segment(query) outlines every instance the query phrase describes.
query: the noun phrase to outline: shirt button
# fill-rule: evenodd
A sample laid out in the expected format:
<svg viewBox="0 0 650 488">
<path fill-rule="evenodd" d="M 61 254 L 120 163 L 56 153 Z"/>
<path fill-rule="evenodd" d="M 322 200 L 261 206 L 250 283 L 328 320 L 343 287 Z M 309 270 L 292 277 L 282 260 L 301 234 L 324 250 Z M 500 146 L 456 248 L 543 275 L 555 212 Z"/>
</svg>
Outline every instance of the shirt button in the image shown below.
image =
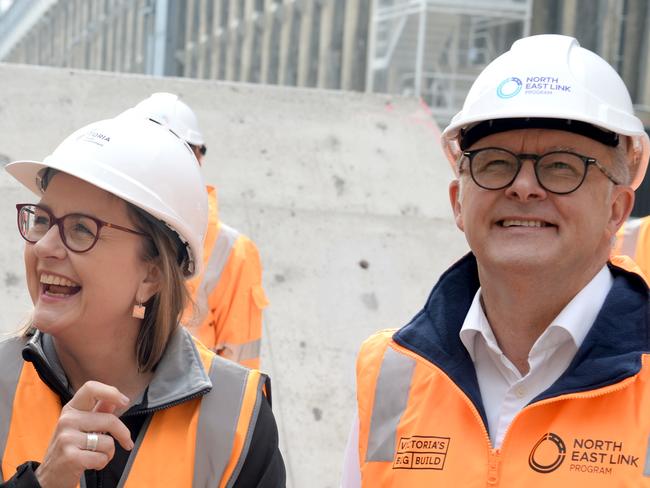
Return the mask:
<svg viewBox="0 0 650 488">
<path fill-rule="evenodd" d="M 515 394 L 517 398 L 522 399 L 526 394 L 526 390 L 523 386 L 519 386 L 515 388 Z"/>
</svg>

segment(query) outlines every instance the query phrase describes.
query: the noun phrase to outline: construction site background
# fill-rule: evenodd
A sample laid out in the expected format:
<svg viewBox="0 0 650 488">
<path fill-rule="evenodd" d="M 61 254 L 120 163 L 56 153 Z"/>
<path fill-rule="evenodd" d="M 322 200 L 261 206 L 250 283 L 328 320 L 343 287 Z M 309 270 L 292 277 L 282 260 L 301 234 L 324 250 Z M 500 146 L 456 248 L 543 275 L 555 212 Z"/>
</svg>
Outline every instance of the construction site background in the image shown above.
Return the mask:
<svg viewBox="0 0 650 488">
<path fill-rule="evenodd" d="M 462 235 L 453 224 L 446 190 L 452 174 L 438 144 L 439 130 L 459 108 L 475 76 L 516 39 L 529 34 L 558 33 L 576 36 L 582 45 L 600 54 L 617 69 L 629 88 L 639 115 L 650 128 L 650 1 L 644 0 L 7 0 L 0 0 L 0 61 L 62 68 L 42 68 L 0 63 L 0 164 L 19 158 L 42 159 L 71 131 L 91 121 L 112 116 L 156 91 L 176 92 L 195 110 L 209 147 L 204 172 L 207 181 L 218 185 L 222 219 L 252 237 L 259 246 L 264 267 L 264 284 L 272 304 L 265 312 L 262 365 L 273 377 L 274 403 L 290 487 L 338 487 L 343 449 L 354 411 L 354 357 L 361 341 L 376 329 L 402 326 L 418 311 L 439 274 L 468 249 Z M 21 257 L 23 245 L 16 228 L 14 203 L 36 199 L 0 172 L 0 309 L 3 313 L 0 331 L 15 332 L 30 310 Z M 646 180 L 638 192 L 634 215 L 650 214 L 650 183 Z"/>
<path fill-rule="evenodd" d="M 475 77 L 489 62 L 508 49 L 515 39 L 532 34 L 555 33 L 575 36 L 583 46 L 601 55 L 618 71 L 630 91 L 637 113 L 650 129 L 650 0 L 216 0 L 0 0 L 0 61 L 95 70 L 328 89 L 394 94 L 423 98 L 441 128 L 458 111 Z M 638 189 L 633 216 L 650 215 L 650 180 Z"/>
</svg>

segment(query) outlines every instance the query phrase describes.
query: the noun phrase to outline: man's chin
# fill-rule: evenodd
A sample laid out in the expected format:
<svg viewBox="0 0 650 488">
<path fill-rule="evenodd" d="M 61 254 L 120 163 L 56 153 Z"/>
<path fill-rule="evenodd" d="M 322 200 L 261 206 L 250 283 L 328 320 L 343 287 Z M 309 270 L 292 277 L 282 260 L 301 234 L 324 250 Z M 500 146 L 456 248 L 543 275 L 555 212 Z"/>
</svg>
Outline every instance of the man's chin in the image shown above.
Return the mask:
<svg viewBox="0 0 650 488">
<path fill-rule="evenodd" d="M 509 272 L 520 271 L 537 271 L 552 266 L 553 260 L 541 248 L 511 249 L 504 248 L 496 252 L 487 254 L 484 256 L 477 256 L 477 260 L 482 267 L 490 269 L 508 270 Z"/>
</svg>

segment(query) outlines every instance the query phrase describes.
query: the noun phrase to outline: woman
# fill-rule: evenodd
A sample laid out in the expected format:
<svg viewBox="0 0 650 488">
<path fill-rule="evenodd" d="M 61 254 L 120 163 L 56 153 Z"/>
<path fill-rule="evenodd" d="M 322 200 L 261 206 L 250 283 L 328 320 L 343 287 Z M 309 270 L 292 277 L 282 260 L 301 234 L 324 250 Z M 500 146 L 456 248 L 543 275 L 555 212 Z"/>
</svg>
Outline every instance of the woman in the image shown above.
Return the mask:
<svg viewBox="0 0 650 488">
<path fill-rule="evenodd" d="M 19 230 L 26 243 L 24 255 L 28 288 L 34 305 L 31 325 L 23 337 L 0 341 L 0 487 L 176 487 L 195 486 L 276 487 L 285 485 L 284 468 L 277 441 L 277 430 L 271 409 L 269 380 L 256 370 L 248 370 L 215 356 L 177 325 L 187 298 L 184 280 L 194 275 L 201 260 L 202 239 L 207 220 L 207 206 L 201 177 L 190 148 L 171 131 L 130 111 L 115 118 L 91 124 L 70 135 L 44 162 L 18 161 L 5 166 L 11 175 L 42 198 L 38 204 L 17 204 Z"/>
</svg>

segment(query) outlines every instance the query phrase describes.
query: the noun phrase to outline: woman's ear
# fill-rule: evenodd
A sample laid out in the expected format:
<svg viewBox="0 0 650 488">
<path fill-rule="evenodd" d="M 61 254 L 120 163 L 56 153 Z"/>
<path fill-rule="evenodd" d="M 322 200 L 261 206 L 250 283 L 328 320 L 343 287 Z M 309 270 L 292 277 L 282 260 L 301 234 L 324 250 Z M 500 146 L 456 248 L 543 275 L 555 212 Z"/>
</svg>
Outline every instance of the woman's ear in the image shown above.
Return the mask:
<svg viewBox="0 0 650 488">
<path fill-rule="evenodd" d="M 136 294 L 136 298 L 143 303 L 148 301 L 159 291 L 161 287 L 162 273 L 157 260 L 146 263 L 146 273 L 139 285 Z"/>
</svg>

